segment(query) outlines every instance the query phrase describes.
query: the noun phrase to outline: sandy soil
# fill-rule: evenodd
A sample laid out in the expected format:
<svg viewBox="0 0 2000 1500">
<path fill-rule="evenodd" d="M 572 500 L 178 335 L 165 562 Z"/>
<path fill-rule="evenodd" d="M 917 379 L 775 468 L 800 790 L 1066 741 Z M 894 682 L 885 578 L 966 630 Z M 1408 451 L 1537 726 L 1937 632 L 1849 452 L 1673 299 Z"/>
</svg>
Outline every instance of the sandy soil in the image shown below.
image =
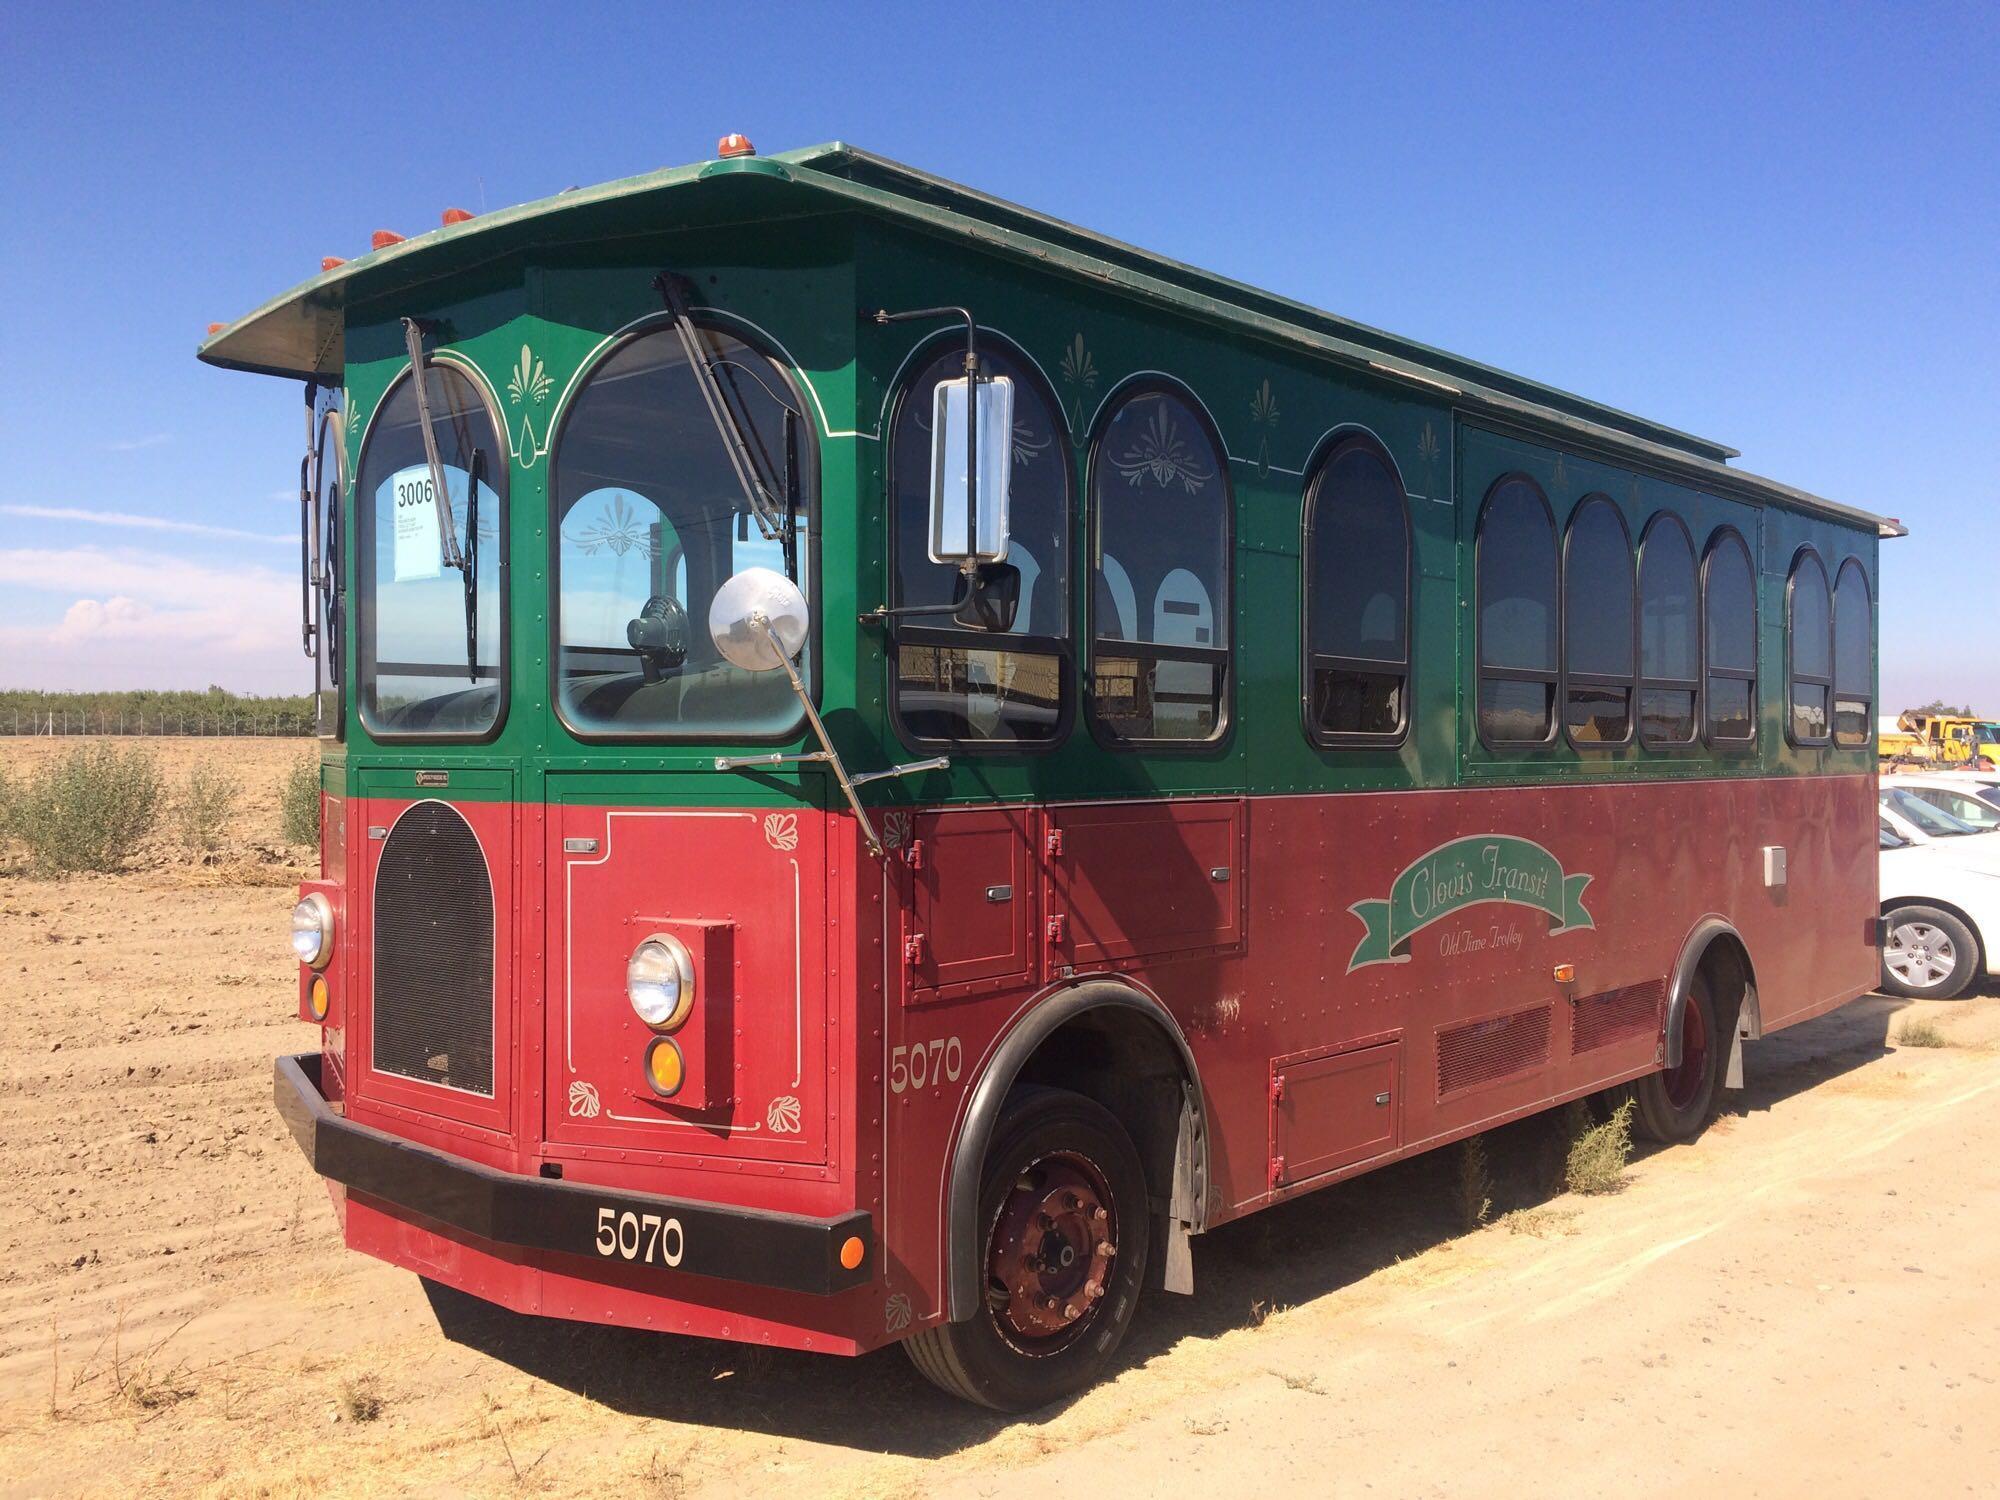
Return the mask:
<svg viewBox="0 0 2000 1500">
<path fill-rule="evenodd" d="M 1301 1490 L 1409 1495 L 1752 1493 L 1769 1496 L 1992 1493 L 2000 1439 L 2000 999 L 1914 1008 L 1871 999 L 1754 1048 L 1751 1088 L 1696 1146 L 1641 1157 L 1616 1197 L 1556 1195 L 1561 1140 L 1552 1121 L 1527 1122 L 1487 1137 L 1495 1222 L 1464 1233 L 1452 1152 L 1407 1164 L 1224 1229 L 1196 1244 L 1197 1297 L 1144 1304 L 1117 1378 L 1060 1409 L 1023 1422 L 971 1411 L 930 1390 L 894 1349 L 853 1362 L 522 1319 L 449 1297 L 434 1309 L 416 1278 L 343 1251 L 326 1198 L 269 1106 L 269 1058 L 304 1043 L 282 939 L 289 892 L 267 861 L 204 868 L 178 864 L 60 884 L 0 879 L 0 1148 L 13 1171 L 0 1207 L 0 1495 L 292 1494 L 1047 1495 L 1087 1481 L 1142 1495 Z M 299 744 L 219 746 L 272 784 Z M 1953 1046 L 1899 1047 L 1894 1038 L 1918 1014 L 1937 1019 Z"/>
</svg>

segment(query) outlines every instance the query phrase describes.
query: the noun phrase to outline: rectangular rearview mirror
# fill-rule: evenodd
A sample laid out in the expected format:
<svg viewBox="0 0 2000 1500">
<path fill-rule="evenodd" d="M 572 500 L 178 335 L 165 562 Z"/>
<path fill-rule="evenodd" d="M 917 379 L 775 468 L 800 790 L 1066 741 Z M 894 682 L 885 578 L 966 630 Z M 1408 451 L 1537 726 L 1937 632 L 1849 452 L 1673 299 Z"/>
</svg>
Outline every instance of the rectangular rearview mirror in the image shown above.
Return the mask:
<svg viewBox="0 0 2000 1500">
<path fill-rule="evenodd" d="M 963 378 L 938 382 L 934 396 L 929 558 L 938 563 L 1002 562 L 1009 553 L 1009 494 L 1013 419 L 1013 387 L 1010 378 L 980 379 L 976 435 L 969 419 L 969 381 Z M 968 496 L 968 439 L 973 437 L 978 469 L 976 492 Z"/>
</svg>

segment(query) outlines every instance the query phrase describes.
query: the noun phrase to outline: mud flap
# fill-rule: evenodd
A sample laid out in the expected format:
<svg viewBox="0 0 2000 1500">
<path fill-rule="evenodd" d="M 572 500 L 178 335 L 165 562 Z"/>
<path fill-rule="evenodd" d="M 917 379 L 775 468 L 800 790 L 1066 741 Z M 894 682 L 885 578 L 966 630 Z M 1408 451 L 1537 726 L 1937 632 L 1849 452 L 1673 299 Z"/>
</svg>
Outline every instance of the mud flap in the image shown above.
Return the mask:
<svg viewBox="0 0 2000 1500">
<path fill-rule="evenodd" d="M 1194 1100 L 1183 1084 L 1183 1102 L 1176 1138 L 1170 1201 L 1166 1217 L 1162 1288 L 1166 1291 L 1189 1296 L 1194 1292 L 1191 1246 L 1192 1226 L 1205 1187 L 1199 1180 L 1200 1154 L 1196 1145 L 1200 1117 Z"/>
<path fill-rule="evenodd" d="M 1745 1087 L 1744 1069 L 1745 1036 L 1740 1022 L 1733 1032 L 1732 1044 L 1727 1062 L 1723 1086 L 1729 1090 L 1740 1091 Z"/>
</svg>

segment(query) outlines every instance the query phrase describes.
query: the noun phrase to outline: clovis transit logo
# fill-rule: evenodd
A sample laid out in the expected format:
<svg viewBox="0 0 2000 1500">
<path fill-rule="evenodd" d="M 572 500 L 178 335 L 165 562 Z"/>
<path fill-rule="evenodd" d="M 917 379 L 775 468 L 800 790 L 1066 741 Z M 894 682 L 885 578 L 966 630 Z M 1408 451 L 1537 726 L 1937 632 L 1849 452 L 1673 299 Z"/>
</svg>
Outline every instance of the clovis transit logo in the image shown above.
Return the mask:
<svg viewBox="0 0 2000 1500">
<path fill-rule="evenodd" d="M 1392 883 L 1389 898 L 1361 901 L 1348 908 L 1364 925 L 1365 933 L 1348 964 L 1347 973 L 1374 964 L 1408 962 L 1411 939 L 1423 929 L 1469 906 L 1492 902 L 1528 905 L 1550 917 L 1552 934 L 1594 928 L 1594 921 L 1580 900 L 1590 874 L 1565 875 L 1557 858 L 1535 841 L 1512 836 L 1489 834 L 1460 838 L 1430 851 L 1405 868 Z"/>
</svg>

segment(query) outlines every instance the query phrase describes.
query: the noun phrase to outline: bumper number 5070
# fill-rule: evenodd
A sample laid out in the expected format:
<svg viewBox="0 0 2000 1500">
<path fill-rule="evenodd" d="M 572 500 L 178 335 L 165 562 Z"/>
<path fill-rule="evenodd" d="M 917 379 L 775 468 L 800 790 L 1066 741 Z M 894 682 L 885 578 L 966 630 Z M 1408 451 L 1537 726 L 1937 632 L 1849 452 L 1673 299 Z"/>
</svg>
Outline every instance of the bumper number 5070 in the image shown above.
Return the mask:
<svg viewBox="0 0 2000 1500">
<path fill-rule="evenodd" d="M 672 1267 L 680 1264 L 685 1248 L 683 1228 L 678 1219 L 649 1213 L 639 1214 L 606 1206 L 598 1208 L 595 1247 L 600 1256 L 616 1256 L 625 1260 L 660 1264 Z"/>
</svg>

